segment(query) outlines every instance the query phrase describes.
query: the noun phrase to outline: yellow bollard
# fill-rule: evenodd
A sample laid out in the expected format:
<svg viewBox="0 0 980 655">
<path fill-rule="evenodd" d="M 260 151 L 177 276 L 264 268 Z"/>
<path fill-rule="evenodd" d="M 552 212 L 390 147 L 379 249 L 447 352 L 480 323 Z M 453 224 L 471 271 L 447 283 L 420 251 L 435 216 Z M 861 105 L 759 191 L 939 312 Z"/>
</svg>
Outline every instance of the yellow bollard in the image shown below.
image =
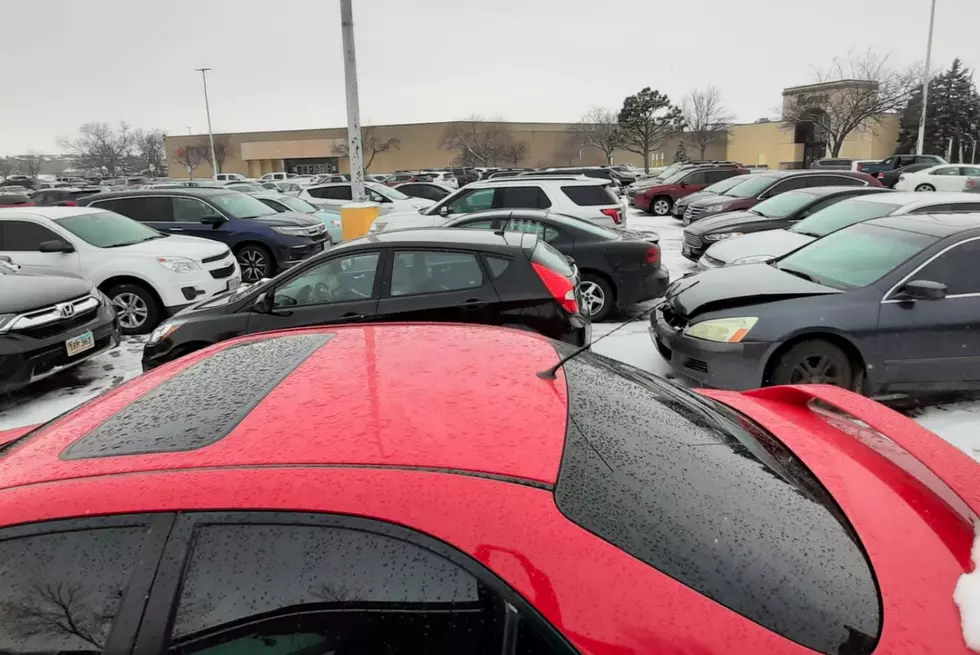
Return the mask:
<svg viewBox="0 0 980 655">
<path fill-rule="evenodd" d="M 370 226 L 379 215 L 378 205 L 368 202 L 363 203 L 351 203 L 341 207 L 341 219 L 343 240 L 346 241 L 367 235 Z"/>
</svg>

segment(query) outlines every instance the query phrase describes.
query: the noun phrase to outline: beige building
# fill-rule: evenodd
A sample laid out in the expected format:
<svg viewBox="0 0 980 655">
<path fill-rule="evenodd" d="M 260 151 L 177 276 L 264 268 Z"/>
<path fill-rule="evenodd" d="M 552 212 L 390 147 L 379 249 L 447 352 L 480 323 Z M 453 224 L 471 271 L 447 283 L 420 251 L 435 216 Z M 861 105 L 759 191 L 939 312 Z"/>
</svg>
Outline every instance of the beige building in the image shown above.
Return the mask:
<svg viewBox="0 0 980 655">
<path fill-rule="evenodd" d="M 349 170 L 349 160 L 342 154 L 346 139 L 346 127 L 303 130 L 216 134 L 221 172 L 238 173 L 251 177 L 279 171 L 307 174 Z M 705 159 L 740 161 L 746 165 L 777 169 L 802 167 L 810 161 L 828 154 L 827 147 L 812 130 L 800 130 L 778 121 L 731 125 L 727 137 L 723 132 L 706 148 Z M 459 153 L 443 146 L 446 133 L 459 123 L 443 122 L 375 126 L 371 128 L 376 143 L 397 139 L 397 146 L 375 155 L 367 172 L 387 172 L 451 166 Z M 570 166 L 604 164 L 606 159 L 599 149 L 578 146 L 572 132 L 574 125 L 565 123 L 506 123 L 505 127 L 515 143 L 525 143 L 525 156 L 519 161 L 497 161 L 497 166 Z M 872 127 L 856 130 L 846 141 L 839 156 L 859 159 L 881 159 L 893 153 L 898 131 L 898 117 L 889 115 Z M 166 138 L 166 151 L 170 177 L 188 178 L 184 155 L 187 148 L 207 149 L 207 135 L 179 135 Z M 688 158 L 697 159 L 701 153 L 681 134 L 676 134 L 651 156 L 651 166 L 673 163 L 680 140 L 684 139 Z M 841 93 L 856 82 L 845 82 L 789 88 L 783 91 L 784 107 L 800 94 L 822 89 L 829 93 Z M 614 162 L 643 166 L 642 156 L 626 151 L 616 151 Z M 207 160 L 193 170 L 193 177 L 206 178 L 213 176 Z M 365 164 L 371 157 L 371 148 L 365 148 Z"/>
</svg>

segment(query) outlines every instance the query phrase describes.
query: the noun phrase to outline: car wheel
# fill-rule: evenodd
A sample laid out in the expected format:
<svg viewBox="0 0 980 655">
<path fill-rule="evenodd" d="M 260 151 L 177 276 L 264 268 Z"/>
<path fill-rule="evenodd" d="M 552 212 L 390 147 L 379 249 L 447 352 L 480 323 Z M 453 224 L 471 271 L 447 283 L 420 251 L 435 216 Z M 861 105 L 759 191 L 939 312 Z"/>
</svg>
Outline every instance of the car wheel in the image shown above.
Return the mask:
<svg viewBox="0 0 980 655">
<path fill-rule="evenodd" d="M 159 324 L 161 317 L 161 309 L 154 295 L 145 288 L 135 284 L 121 284 L 110 288 L 107 294 L 116 313 L 121 332 L 126 335 L 143 334 L 149 333 Z"/>
<path fill-rule="evenodd" d="M 839 347 L 827 341 L 820 339 L 801 342 L 793 346 L 780 356 L 772 373 L 771 382 L 775 385 L 798 384 L 828 384 L 854 391 L 856 378 L 853 363 L 845 352 Z"/>
<path fill-rule="evenodd" d="M 598 276 L 584 273 L 579 288 L 584 310 L 589 312 L 592 322 L 598 322 L 604 320 L 613 309 L 614 295 L 610 284 L 604 279 Z"/>
<path fill-rule="evenodd" d="M 651 213 L 657 216 L 665 216 L 669 214 L 673 204 L 671 198 L 662 196 L 654 199 L 651 204 Z"/>
<path fill-rule="evenodd" d="M 246 245 L 238 250 L 236 254 L 242 274 L 242 278 L 244 282 L 253 283 L 273 275 L 273 260 L 271 255 L 268 250 L 261 246 L 255 245 Z"/>
<path fill-rule="evenodd" d="M 917 186 L 913 189 L 917 192 L 935 192 L 935 187 L 930 184 L 921 184 Z"/>
</svg>

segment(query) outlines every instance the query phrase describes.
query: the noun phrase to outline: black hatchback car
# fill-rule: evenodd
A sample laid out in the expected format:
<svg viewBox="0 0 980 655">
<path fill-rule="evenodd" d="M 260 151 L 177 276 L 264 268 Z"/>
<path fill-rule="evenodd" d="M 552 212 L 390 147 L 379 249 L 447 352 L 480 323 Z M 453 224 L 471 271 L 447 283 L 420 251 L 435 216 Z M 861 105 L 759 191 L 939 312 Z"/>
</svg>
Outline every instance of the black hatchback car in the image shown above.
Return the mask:
<svg viewBox="0 0 980 655">
<path fill-rule="evenodd" d="M 594 322 L 601 321 L 617 308 L 663 296 L 669 282 L 669 271 L 662 265 L 658 234 L 648 232 L 639 232 L 616 228 L 609 229 L 581 219 L 545 210 L 515 209 L 474 212 L 449 222 L 443 227 L 452 227 L 530 233 L 535 234 L 566 256 L 573 258 L 580 272 L 582 299 Z"/>
<path fill-rule="evenodd" d="M 651 317 L 651 334 L 660 352 L 678 372 L 704 386 L 742 390 L 773 384 L 827 383 L 873 395 L 980 389 L 980 266 L 980 213 L 888 216 L 850 225 L 771 262 L 714 269 L 686 278 L 668 290 L 671 300 Z"/>
<path fill-rule="evenodd" d="M 281 329 L 341 323 L 411 321 L 469 323 L 504 326 L 531 331 L 578 346 L 591 342 L 591 318 L 581 309 L 578 270 L 560 253 L 533 234 L 436 229 L 418 229 L 379 234 L 346 242 L 272 279 L 193 305 L 156 328 L 144 347 L 143 366 L 146 370 L 217 342 L 235 336 Z"/>
</svg>

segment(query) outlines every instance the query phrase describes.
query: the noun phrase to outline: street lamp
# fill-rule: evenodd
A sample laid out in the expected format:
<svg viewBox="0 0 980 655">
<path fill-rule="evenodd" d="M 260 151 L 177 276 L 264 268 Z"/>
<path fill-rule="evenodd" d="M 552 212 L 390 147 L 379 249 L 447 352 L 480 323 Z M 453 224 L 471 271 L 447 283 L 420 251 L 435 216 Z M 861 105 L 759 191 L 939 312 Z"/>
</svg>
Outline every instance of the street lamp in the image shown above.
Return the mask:
<svg viewBox="0 0 980 655">
<path fill-rule="evenodd" d="M 922 155 L 924 150 L 925 128 L 927 112 L 928 94 L 930 79 L 930 67 L 936 0 L 932 0 L 931 5 L 924 75 L 922 97 L 922 104 L 917 143 L 917 154 Z"/>
<path fill-rule="evenodd" d="M 352 192 L 352 198 L 355 203 L 363 203 L 366 199 L 364 180 L 363 156 L 360 124 L 356 64 L 351 0 L 340 0 L 345 75 L 348 128 L 348 152 Z"/>
<path fill-rule="evenodd" d="M 207 82 L 206 73 L 211 68 L 194 69 L 200 71 L 202 75 L 208 127 L 210 146 L 212 169 L 212 176 L 213 180 L 217 181 L 218 166 L 216 158 L 209 106 L 207 87 Z"/>
</svg>

